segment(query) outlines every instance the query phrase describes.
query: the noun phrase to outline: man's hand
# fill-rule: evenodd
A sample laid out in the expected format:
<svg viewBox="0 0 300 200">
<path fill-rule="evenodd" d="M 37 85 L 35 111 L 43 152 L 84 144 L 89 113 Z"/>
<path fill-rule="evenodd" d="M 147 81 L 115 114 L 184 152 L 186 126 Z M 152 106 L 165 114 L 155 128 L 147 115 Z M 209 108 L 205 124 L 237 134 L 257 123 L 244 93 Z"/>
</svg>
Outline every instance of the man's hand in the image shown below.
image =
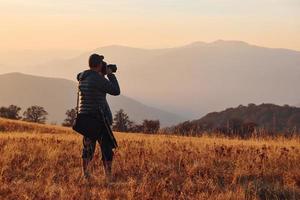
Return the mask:
<svg viewBox="0 0 300 200">
<path fill-rule="evenodd" d="M 108 68 L 106 70 L 107 74 L 112 74 L 113 73 L 110 67 L 106 67 Z"/>
</svg>

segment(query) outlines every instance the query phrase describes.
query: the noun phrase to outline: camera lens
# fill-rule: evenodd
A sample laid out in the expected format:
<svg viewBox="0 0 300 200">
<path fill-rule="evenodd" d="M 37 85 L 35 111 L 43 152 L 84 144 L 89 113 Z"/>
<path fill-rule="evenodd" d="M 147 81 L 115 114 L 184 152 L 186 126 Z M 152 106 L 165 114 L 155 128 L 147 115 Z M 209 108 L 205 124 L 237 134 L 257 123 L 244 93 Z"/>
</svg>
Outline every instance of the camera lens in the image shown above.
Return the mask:
<svg viewBox="0 0 300 200">
<path fill-rule="evenodd" d="M 117 70 L 117 66 L 114 64 L 109 64 L 108 66 L 111 70 L 112 72 L 116 72 Z"/>
</svg>

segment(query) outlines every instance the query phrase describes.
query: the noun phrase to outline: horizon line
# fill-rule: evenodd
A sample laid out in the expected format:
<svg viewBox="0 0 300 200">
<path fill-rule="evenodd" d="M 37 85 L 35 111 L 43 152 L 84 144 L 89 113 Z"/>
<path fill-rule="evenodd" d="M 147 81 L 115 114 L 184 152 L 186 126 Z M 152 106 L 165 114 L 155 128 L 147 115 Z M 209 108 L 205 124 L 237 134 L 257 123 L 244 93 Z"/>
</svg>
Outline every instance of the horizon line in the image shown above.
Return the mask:
<svg viewBox="0 0 300 200">
<path fill-rule="evenodd" d="M 300 52 L 300 49 L 289 48 L 285 47 L 273 47 L 262 45 L 257 44 L 250 42 L 242 40 L 226 39 L 218 39 L 210 41 L 197 40 L 190 42 L 185 43 L 180 45 L 160 47 L 152 47 L 140 46 L 124 44 L 120 43 L 118 44 L 115 43 L 96 47 L 88 49 L 86 48 L 78 49 L 80 48 L 53 48 L 33 49 L 27 49 L 29 48 L 21 49 L 10 49 L 0 50 L 0 52 L 7 52 L 34 51 L 80 51 L 83 53 L 88 51 L 89 52 L 104 48 L 115 47 L 120 47 L 136 49 L 145 50 L 154 50 L 171 49 L 182 48 L 190 46 L 199 44 L 208 45 L 219 43 L 224 43 L 228 42 L 245 44 L 246 45 L 264 48 L 273 49 L 278 49 L 295 51 Z"/>
</svg>

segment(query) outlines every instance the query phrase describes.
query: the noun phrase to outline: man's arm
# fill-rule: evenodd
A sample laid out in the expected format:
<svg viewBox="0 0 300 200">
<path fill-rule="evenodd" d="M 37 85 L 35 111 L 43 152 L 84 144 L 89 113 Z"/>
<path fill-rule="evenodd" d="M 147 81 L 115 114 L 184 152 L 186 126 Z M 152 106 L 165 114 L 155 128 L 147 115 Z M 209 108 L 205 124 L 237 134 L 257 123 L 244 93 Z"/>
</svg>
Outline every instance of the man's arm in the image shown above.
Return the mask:
<svg viewBox="0 0 300 200">
<path fill-rule="evenodd" d="M 104 92 L 115 96 L 120 95 L 120 89 L 116 76 L 113 74 L 111 73 L 107 75 L 107 76 L 109 80 L 108 81 L 105 77 L 101 77 L 100 80 L 100 84 L 99 82 L 100 89 Z"/>
</svg>

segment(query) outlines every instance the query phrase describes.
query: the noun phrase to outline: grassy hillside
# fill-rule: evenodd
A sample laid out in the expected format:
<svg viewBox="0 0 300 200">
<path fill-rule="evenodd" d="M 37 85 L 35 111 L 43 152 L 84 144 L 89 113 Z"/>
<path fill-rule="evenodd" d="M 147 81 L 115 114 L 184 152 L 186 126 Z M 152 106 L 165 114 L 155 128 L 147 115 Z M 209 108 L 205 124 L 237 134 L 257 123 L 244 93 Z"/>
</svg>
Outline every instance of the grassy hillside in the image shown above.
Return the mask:
<svg viewBox="0 0 300 200">
<path fill-rule="evenodd" d="M 17 132 L 36 133 L 52 133 L 56 134 L 61 133 L 59 134 L 69 133 L 73 133 L 71 129 L 65 127 L 53 125 L 47 125 L 34 123 L 23 121 L 17 120 L 13 120 L 2 118 L 0 116 L 0 133 L 3 132 Z"/>
<path fill-rule="evenodd" d="M 55 126 L 43 125 L 0 119 L 0 126 L 4 131 L 0 132 L 0 199 L 246 199 L 300 199 L 300 140 L 296 138 L 287 140 L 280 138 L 273 140 L 242 140 L 207 137 L 188 137 L 115 133 L 120 146 L 116 151 L 115 161 L 113 165 L 113 172 L 115 179 L 113 184 L 106 184 L 104 180 L 104 174 L 100 160 L 98 147 L 93 164 L 93 179 L 89 182 L 82 179 L 81 166 L 81 137 L 68 129 Z"/>
</svg>

